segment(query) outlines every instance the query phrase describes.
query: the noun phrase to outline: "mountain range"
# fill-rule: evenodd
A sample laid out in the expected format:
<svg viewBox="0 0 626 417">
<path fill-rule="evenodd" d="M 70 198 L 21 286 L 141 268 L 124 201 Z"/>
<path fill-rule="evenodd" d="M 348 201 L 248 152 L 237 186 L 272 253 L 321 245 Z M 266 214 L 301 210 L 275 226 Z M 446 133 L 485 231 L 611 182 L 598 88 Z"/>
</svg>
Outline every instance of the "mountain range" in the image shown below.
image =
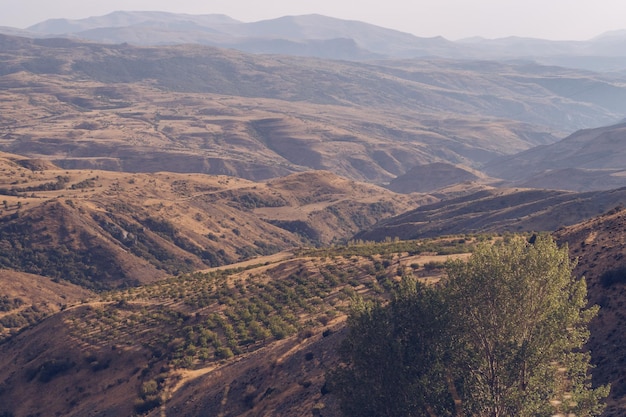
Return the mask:
<svg viewBox="0 0 626 417">
<path fill-rule="evenodd" d="M 553 41 L 514 37 L 490 40 L 479 38 L 470 38 L 455 42 L 440 37 L 422 38 L 413 35 L 360 22 L 339 19 L 318 15 L 289 16 L 249 23 L 238 21 L 223 15 L 192 15 L 157 12 L 138 12 L 118 11 L 107 15 L 77 20 L 53 19 L 36 24 L 24 30 L 5 28 L 0 31 L 7 34 L 37 37 L 52 37 L 67 36 L 99 42 L 144 45 L 200 44 L 236 49 L 247 52 L 296 55 L 348 60 L 360 60 L 427 57 L 503 60 L 522 59 L 531 60 L 544 64 L 605 71 L 623 71 L 626 67 L 626 36 L 623 31 L 608 32 L 588 41 Z"/>
</svg>

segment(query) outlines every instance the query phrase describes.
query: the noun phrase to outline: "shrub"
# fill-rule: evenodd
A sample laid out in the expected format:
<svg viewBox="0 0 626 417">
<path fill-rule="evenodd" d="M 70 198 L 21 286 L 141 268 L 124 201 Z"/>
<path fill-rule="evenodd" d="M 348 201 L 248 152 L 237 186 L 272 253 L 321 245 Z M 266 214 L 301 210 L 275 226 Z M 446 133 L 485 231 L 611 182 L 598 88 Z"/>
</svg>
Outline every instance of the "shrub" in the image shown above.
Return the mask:
<svg viewBox="0 0 626 417">
<path fill-rule="evenodd" d="M 600 280 L 601 284 L 606 288 L 610 287 L 615 284 L 622 284 L 626 283 L 626 265 L 621 267 L 607 271 L 601 275 Z"/>
<path fill-rule="evenodd" d="M 227 359 L 231 358 L 235 355 L 229 347 L 220 347 L 216 349 L 215 356 L 218 358 L 223 359 Z"/>
<path fill-rule="evenodd" d="M 45 383 L 49 382 L 58 376 L 67 371 L 75 366 L 75 363 L 67 359 L 61 359 L 59 360 L 53 359 L 42 364 L 39 369 L 39 381 Z"/>
<path fill-rule="evenodd" d="M 146 399 L 140 400 L 135 403 L 134 408 L 135 412 L 139 414 L 143 414 L 148 412 L 161 405 L 162 401 L 160 397 L 151 397 Z"/>
</svg>

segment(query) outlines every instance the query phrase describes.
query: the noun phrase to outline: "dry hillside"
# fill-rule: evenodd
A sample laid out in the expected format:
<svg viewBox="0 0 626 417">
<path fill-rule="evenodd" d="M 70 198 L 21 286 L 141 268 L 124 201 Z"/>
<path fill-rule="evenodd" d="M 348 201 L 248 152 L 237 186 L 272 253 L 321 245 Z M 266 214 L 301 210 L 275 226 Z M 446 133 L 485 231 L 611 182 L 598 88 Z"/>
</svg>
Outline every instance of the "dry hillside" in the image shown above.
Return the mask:
<svg viewBox="0 0 626 417">
<path fill-rule="evenodd" d="M 596 367 L 593 372 L 594 382 L 600 384 L 612 383 L 608 409 L 604 415 L 614 417 L 623 416 L 626 412 L 626 369 L 624 365 L 626 336 L 623 330 L 626 323 L 626 308 L 624 303 L 626 294 L 626 210 L 618 208 L 602 216 L 558 231 L 555 236 L 562 243 L 567 243 L 572 256 L 578 258 L 578 264 L 575 271 L 577 275 L 586 277 L 590 303 L 600 306 L 599 314 L 590 324 L 591 336 L 588 346 L 591 352 L 592 360 Z"/>
<path fill-rule="evenodd" d="M 428 192 L 432 192 L 459 184 L 466 184 L 470 183 L 479 184 L 487 184 L 496 182 L 478 171 L 473 170 L 469 168 L 445 163 L 432 163 L 434 164 L 419 165 L 412 168 L 406 173 L 392 180 L 386 187 L 394 192 L 405 193 L 420 192 L 424 193 Z"/>
<path fill-rule="evenodd" d="M 540 189 L 524 189 L 481 187 L 476 184 L 461 184 L 444 190 L 449 198 L 442 198 L 439 202 L 424 205 L 395 217 L 382 220 L 372 228 L 358 233 L 354 238 L 379 241 L 389 238 L 412 239 L 464 233 L 552 231 L 564 226 L 572 225 L 599 215 L 621 204 L 626 204 L 626 188 L 607 191 L 598 191 L 579 193 L 567 191 L 556 191 Z M 462 193 L 464 187 L 476 192 Z"/>
<path fill-rule="evenodd" d="M 62 280 L 53 280 L 45 277 L 8 270 L 0 268 L 0 342 L 5 338 L 17 333 L 26 327 L 37 323 L 44 318 L 82 300 L 88 300 L 94 298 L 95 294 L 81 287 Z"/>
<path fill-rule="evenodd" d="M 580 132 L 557 144 L 549 145 L 575 129 L 613 123 L 622 115 L 623 103 L 590 94 L 575 96 L 582 88 L 626 95 L 622 78 L 538 65 L 432 59 L 359 63 L 274 55 L 256 55 L 195 45 L 152 47 L 96 44 L 65 39 L 29 39 L 0 35 L 0 417 L 91 416 L 338 416 L 336 401 L 324 385 L 324 371 L 333 366 L 352 296 L 384 300 L 403 274 L 410 272 L 427 281 L 438 280 L 448 256 L 465 258 L 484 232 L 552 231 L 594 217 L 626 201 L 626 189 L 582 192 L 523 188 L 495 188 L 500 182 L 476 170 L 496 158 L 546 145 L 489 165 L 490 172 L 515 184 L 561 184 L 565 174 L 575 190 L 623 181 L 622 125 Z M 623 287 L 626 283 L 623 234 L 626 211 L 615 212 L 556 232 L 580 261 L 577 272 L 588 276 L 591 301 L 602 306 L 589 346 L 597 367 L 596 381 L 614 383 L 607 417 L 621 416 L 626 408 L 626 372 L 622 372 Z"/>
<path fill-rule="evenodd" d="M 624 163 L 626 159 L 626 123 L 592 129 L 581 130 L 556 143 L 531 149 L 513 156 L 499 158 L 486 165 L 485 171 L 492 175 L 508 180 L 509 183 L 524 187 L 535 188 L 546 188 L 578 191 L 607 190 L 626 186 L 626 173 Z"/>
<path fill-rule="evenodd" d="M 0 208 L 0 265 L 6 268 L 67 280 L 90 288 L 104 289 L 150 282 L 167 275 L 219 266 L 308 244 L 324 244 L 347 239 L 359 230 L 387 217 L 401 213 L 433 198 L 419 195 L 398 195 L 375 186 L 342 179 L 328 172 L 308 172 L 265 183 L 259 183 L 231 177 L 196 174 L 132 174 L 90 170 L 63 170 L 42 162 L 12 155 L 0 155 L 0 197 L 2 201 Z"/>
</svg>

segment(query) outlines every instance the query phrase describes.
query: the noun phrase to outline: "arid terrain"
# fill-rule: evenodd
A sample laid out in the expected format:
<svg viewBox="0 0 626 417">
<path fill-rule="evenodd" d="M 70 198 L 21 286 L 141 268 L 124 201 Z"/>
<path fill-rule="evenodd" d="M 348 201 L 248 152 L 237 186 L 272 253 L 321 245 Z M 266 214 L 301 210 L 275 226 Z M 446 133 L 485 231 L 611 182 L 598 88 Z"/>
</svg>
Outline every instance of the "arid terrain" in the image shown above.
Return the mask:
<svg viewBox="0 0 626 417">
<path fill-rule="evenodd" d="M 248 53 L 194 44 L 147 47 L 56 38 L 40 39 L 0 35 L 0 417 L 78 416 L 340 416 L 337 400 L 326 384 L 326 372 L 338 363 L 337 348 L 345 333 L 345 321 L 355 296 L 386 302 L 400 277 L 411 274 L 430 285 L 443 278 L 446 259 L 468 258 L 477 243 L 506 240 L 512 234 L 552 233 L 579 259 L 576 274 L 587 277 L 590 302 L 602 306 L 587 343 L 595 366 L 593 383 L 613 385 L 605 417 L 621 417 L 626 411 L 626 374 L 622 372 L 624 252 L 626 190 L 624 125 L 626 76 L 543 65 L 523 60 L 387 59 L 357 47 L 358 60 Z"/>
<path fill-rule="evenodd" d="M 365 64 L 283 56 L 249 55 L 233 51 L 191 45 L 154 48 L 143 48 L 126 45 L 102 45 L 59 39 L 33 40 L 0 35 L 3 56 L 0 71 L 0 150 L 50 161 L 65 169 L 100 169 L 129 172 L 188 172 L 235 176 L 253 180 L 268 179 L 306 170 L 326 170 L 350 179 L 383 184 L 419 165 L 442 162 L 475 169 L 496 158 L 554 142 L 577 129 L 615 123 L 623 118 L 622 102 L 609 100 L 605 97 L 626 94 L 621 80 L 600 74 L 537 65 L 435 60 L 408 61 L 384 61 Z M 576 95 L 577 90 L 603 91 L 597 95 Z M 564 89 L 558 84 L 568 78 L 573 86 Z"/>
<path fill-rule="evenodd" d="M 581 130 L 554 144 L 537 147 L 515 155 L 496 159 L 485 166 L 485 171 L 490 175 L 507 180 L 508 184 L 529 188 L 560 189 L 576 191 L 608 190 L 625 186 L 626 173 L 624 163 L 625 157 L 624 138 L 626 134 L 626 124 L 621 123 L 616 125 L 592 129 Z"/>
<path fill-rule="evenodd" d="M 602 214 L 618 206 L 626 204 L 626 188 L 604 191 L 577 192 L 526 188 L 490 188 L 478 187 L 474 190 L 471 184 L 462 184 L 446 189 L 449 197 L 435 203 L 424 205 L 397 216 L 382 220 L 369 229 L 362 230 L 355 237 L 359 239 L 379 241 L 391 238 L 410 239 L 434 237 L 449 234 L 488 232 L 508 232 L 553 231 Z M 471 190 L 455 198 L 454 193 L 460 190 Z M 440 194 L 434 193 L 435 197 L 441 198 Z"/>
<path fill-rule="evenodd" d="M 265 182 L 255 182 L 231 177 L 172 173 L 138 174 L 88 170 L 62 170 L 49 164 L 6 154 L 0 156 L 2 215 L 0 243 L 3 249 L 1 261 L 4 267 L 67 280 L 91 288 L 104 289 L 150 282 L 168 275 L 232 263 L 260 255 L 266 255 L 308 244 L 325 244 L 349 238 L 358 231 L 382 219 L 405 211 L 420 204 L 436 201 L 434 197 L 416 194 L 408 195 L 395 194 L 376 186 L 347 180 L 327 172 L 307 172 Z"/>
<path fill-rule="evenodd" d="M 133 414 L 165 415 L 304 415 L 324 409 L 324 415 L 337 415 L 336 402 L 324 389 L 325 373 L 337 360 L 336 350 L 351 297 L 358 293 L 366 297 L 381 297 L 402 274 L 410 271 L 425 280 L 438 279 L 443 261 L 449 257 L 465 257 L 475 240 L 460 241 L 449 239 L 438 242 L 400 242 L 380 244 L 356 244 L 336 250 L 316 249 L 300 252 L 288 259 L 271 262 L 260 258 L 258 266 L 214 272 L 186 274 L 147 285 L 109 292 L 70 303 L 59 313 L 5 341 L 0 347 L 1 411 L 19 415 L 46 413 L 71 416 L 90 415 L 129 415 Z"/>
</svg>

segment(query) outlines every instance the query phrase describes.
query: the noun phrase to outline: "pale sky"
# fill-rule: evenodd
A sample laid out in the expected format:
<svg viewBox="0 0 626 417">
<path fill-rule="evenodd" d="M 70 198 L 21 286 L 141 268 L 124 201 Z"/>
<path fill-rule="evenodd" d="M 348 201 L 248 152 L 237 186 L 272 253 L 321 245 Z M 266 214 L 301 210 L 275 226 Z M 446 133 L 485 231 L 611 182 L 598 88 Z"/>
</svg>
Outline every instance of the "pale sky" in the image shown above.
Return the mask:
<svg viewBox="0 0 626 417">
<path fill-rule="evenodd" d="M 492 38 L 519 36 L 558 40 L 587 40 L 608 31 L 626 29 L 626 0 L 352 0 L 134 0 L 0 0 L 0 26 L 23 28 L 50 18 L 64 18 L 75 19 L 102 15 L 118 10 L 154 10 L 193 14 L 225 14 L 235 19 L 247 22 L 276 18 L 287 15 L 297 15 L 315 13 L 345 19 L 358 20 L 424 37 L 441 36 L 453 40 L 474 36 Z"/>
</svg>

